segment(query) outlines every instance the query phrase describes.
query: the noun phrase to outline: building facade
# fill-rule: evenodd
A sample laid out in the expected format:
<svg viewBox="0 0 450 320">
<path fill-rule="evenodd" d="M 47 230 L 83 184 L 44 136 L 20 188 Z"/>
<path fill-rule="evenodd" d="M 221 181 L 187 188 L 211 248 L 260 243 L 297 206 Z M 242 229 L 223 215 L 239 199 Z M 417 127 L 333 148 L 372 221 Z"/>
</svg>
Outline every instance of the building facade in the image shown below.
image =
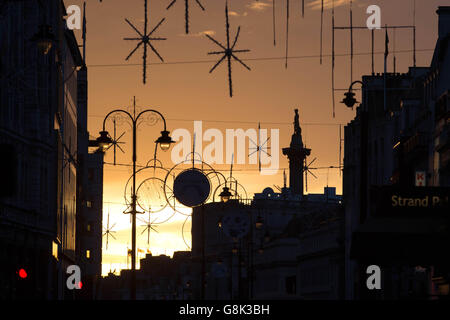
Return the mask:
<svg viewBox="0 0 450 320">
<path fill-rule="evenodd" d="M 153 256 L 150 252 L 145 258 L 140 260 L 140 268 L 136 273 L 136 300 L 192 300 L 191 283 L 191 252 L 187 251 L 178 251 L 171 257 L 165 255 Z M 119 277 L 111 273 L 106 277 L 102 278 L 98 298 L 104 300 L 125 300 L 130 299 L 131 270 L 122 270 Z"/>
<path fill-rule="evenodd" d="M 78 122 L 77 126 L 78 134 L 78 151 L 77 158 L 78 162 L 77 171 L 77 203 L 76 230 L 76 243 L 77 263 L 80 267 L 82 271 L 82 276 L 83 290 L 77 292 L 77 298 L 90 300 L 98 298 L 99 284 L 101 277 L 103 219 L 103 168 L 104 154 L 95 146 L 95 142 L 89 140 L 89 133 L 87 129 L 88 94 L 87 87 L 87 68 L 83 65 L 78 72 Z"/>
<path fill-rule="evenodd" d="M 340 195 L 336 195 L 335 188 L 325 188 L 323 194 L 304 194 L 303 179 L 305 168 L 305 160 L 312 150 L 304 148 L 299 121 L 298 110 L 296 110 L 294 121 L 294 133 L 289 147 L 282 150 L 289 159 L 290 167 L 289 177 L 290 185 L 286 187 L 286 181 L 278 194 L 268 187 L 261 193 L 256 193 L 251 200 L 235 198 L 225 202 L 210 203 L 194 208 L 192 216 L 192 266 L 196 277 L 193 282 L 192 292 L 195 299 L 336 299 L 343 298 L 343 271 L 344 267 L 343 230 L 343 215 Z M 311 273 L 317 273 L 316 282 L 311 282 Z"/>
<path fill-rule="evenodd" d="M 436 266 L 445 274 L 439 274 L 440 292 L 448 291 L 448 271 L 443 264 L 449 232 L 448 218 L 443 213 L 448 206 L 449 189 L 447 168 L 448 124 L 448 109 L 446 97 L 450 83 L 447 73 L 449 69 L 448 41 L 450 28 L 450 7 L 440 7 L 437 12 L 439 17 L 439 36 L 432 62 L 430 67 L 411 67 L 406 74 L 380 74 L 362 77 L 362 103 L 357 109 L 356 117 L 345 127 L 345 149 L 343 191 L 345 211 L 345 275 L 346 299 L 377 299 L 430 298 L 437 297 L 435 288 Z M 382 271 L 382 290 L 370 290 L 366 287 L 367 267 L 374 264 L 379 265 Z M 436 197 L 440 205 L 430 208 L 426 200 L 420 210 L 399 201 L 401 197 L 415 201 Z"/>
<path fill-rule="evenodd" d="M 86 117 L 80 108 L 80 101 L 84 100 L 85 109 L 87 105 L 87 97 L 80 88 L 87 85 L 85 75 L 86 69 L 74 33 L 66 28 L 64 17 L 66 13 L 63 1 L 5 1 L 0 8 L 0 112 L 1 176 L 6 178 L 1 188 L 0 209 L 0 250 L 1 254 L 0 295 L 7 299 L 73 299 L 77 295 L 66 287 L 66 267 L 78 263 L 77 250 L 77 222 L 79 182 L 78 174 L 83 171 L 79 162 L 80 146 L 88 144 L 88 136 L 81 134 L 86 127 Z M 100 160 L 96 159 L 95 169 L 101 171 Z"/>
</svg>

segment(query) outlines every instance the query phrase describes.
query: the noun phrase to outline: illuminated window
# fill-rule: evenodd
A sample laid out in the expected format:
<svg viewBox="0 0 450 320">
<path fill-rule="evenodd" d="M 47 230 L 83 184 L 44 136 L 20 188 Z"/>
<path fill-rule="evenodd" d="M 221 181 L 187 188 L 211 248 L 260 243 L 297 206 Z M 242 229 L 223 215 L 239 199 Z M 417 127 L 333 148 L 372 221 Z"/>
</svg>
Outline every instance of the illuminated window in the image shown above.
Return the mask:
<svg viewBox="0 0 450 320">
<path fill-rule="evenodd" d="M 54 128 L 55 130 L 59 130 L 60 128 L 60 121 L 58 116 L 60 115 L 57 113 L 55 114 L 54 123 Z"/>
<path fill-rule="evenodd" d="M 86 201 L 86 207 L 91 208 L 92 208 L 92 201 Z"/>
<path fill-rule="evenodd" d="M 91 225 L 89 222 L 87 225 L 87 231 L 90 232 L 91 230 Z"/>
<path fill-rule="evenodd" d="M 86 258 L 89 259 L 90 259 L 90 250 L 86 250 Z"/>
</svg>

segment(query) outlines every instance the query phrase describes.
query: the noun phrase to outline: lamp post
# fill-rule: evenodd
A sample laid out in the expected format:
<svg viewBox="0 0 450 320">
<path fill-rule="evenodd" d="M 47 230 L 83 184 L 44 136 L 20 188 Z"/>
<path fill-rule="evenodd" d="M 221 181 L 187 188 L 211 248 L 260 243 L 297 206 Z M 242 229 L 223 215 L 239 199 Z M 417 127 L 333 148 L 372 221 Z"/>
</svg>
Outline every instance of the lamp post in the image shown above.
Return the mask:
<svg viewBox="0 0 450 320">
<path fill-rule="evenodd" d="M 367 146 L 368 138 L 368 107 L 367 102 L 368 102 L 366 89 L 366 85 L 361 81 L 357 80 L 357 81 L 352 82 L 349 88 L 349 91 L 345 93 L 345 97 L 342 102 L 348 107 L 351 108 L 358 102 L 354 97 L 355 94 L 352 91 L 353 85 L 357 84 L 361 84 L 363 90 L 365 101 L 362 106 L 360 110 L 360 124 L 361 128 L 360 149 L 360 224 L 365 220 L 367 208 L 367 156 L 368 150 Z"/>
<path fill-rule="evenodd" d="M 369 131 L 368 124 L 369 126 L 368 117 L 368 100 L 366 86 L 362 81 L 354 81 L 350 86 L 348 92 L 344 94 L 346 96 L 342 102 L 348 107 L 352 108 L 357 102 L 352 91 L 353 85 L 357 83 L 361 84 L 363 92 L 364 102 L 359 110 L 360 114 L 360 185 L 360 201 L 359 208 L 360 212 L 359 217 L 359 223 L 362 224 L 365 220 L 367 212 L 367 168 L 368 160 L 367 156 L 368 152 L 368 135 Z M 362 266 L 359 266 L 360 271 Z"/>
<path fill-rule="evenodd" d="M 137 212 L 136 208 L 137 204 L 136 187 L 136 177 L 137 143 L 137 129 L 138 121 L 143 114 L 150 112 L 156 113 L 163 121 L 164 129 L 161 133 L 161 135 L 155 142 L 160 145 L 161 149 L 165 151 L 169 149 L 171 144 L 174 142 L 169 135 L 169 131 L 167 131 L 165 118 L 159 111 L 152 109 L 147 109 L 136 115 L 136 109 L 135 100 L 134 98 L 133 107 L 133 114 L 123 109 L 116 109 L 107 114 L 103 122 L 103 129 L 100 133 L 100 136 L 97 141 L 104 152 L 106 148 L 112 141 L 106 129 L 106 121 L 111 114 L 118 113 L 122 113 L 129 117 L 132 123 L 133 141 L 132 147 L 133 151 L 132 159 L 133 165 L 132 182 L 132 194 L 131 211 L 127 212 L 132 215 L 132 232 L 131 277 L 131 300 L 136 300 L 136 216 Z"/>
<path fill-rule="evenodd" d="M 219 195 L 219 196 L 221 199 L 221 201 L 225 203 L 229 201 L 232 196 L 232 194 L 229 190 L 229 188 L 225 186 L 222 191 Z"/>
<path fill-rule="evenodd" d="M 343 103 L 348 107 L 353 109 L 354 106 L 357 102 L 358 101 L 354 98 L 355 94 L 352 90 L 353 90 L 353 85 L 357 84 L 358 82 L 364 88 L 365 86 L 363 82 L 358 80 L 353 82 L 352 82 L 349 88 L 348 92 L 344 93 L 345 97 L 341 103 Z"/>
</svg>

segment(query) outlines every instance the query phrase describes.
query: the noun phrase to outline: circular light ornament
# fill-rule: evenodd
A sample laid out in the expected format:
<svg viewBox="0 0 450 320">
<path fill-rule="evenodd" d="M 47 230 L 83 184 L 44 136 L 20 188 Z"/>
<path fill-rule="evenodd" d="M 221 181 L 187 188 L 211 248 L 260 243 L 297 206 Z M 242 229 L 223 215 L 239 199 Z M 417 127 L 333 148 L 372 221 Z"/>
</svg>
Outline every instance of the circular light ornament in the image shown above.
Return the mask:
<svg viewBox="0 0 450 320">
<path fill-rule="evenodd" d="M 208 198 L 210 194 L 211 190 L 211 185 L 209 180 L 205 174 L 201 171 L 195 168 L 191 168 L 180 173 L 175 179 L 173 185 L 173 193 L 176 199 L 182 204 L 188 207 L 195 207 L 200 205 L 204 203 Z"/>
</svg>

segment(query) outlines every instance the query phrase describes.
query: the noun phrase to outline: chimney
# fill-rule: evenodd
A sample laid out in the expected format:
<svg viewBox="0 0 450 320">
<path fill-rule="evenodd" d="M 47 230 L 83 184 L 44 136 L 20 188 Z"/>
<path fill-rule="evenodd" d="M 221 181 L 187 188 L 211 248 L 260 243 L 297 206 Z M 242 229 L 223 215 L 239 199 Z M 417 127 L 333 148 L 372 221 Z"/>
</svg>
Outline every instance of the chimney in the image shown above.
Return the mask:
<svg viewBox="0 0 450 320">
<path fill-rule="evenodd" d="M 450 33 L 450 6 L 439 6 L 437 11 L 436 11 L 439 17 L 439 39 L 442 39 Z"/>
</svg>

